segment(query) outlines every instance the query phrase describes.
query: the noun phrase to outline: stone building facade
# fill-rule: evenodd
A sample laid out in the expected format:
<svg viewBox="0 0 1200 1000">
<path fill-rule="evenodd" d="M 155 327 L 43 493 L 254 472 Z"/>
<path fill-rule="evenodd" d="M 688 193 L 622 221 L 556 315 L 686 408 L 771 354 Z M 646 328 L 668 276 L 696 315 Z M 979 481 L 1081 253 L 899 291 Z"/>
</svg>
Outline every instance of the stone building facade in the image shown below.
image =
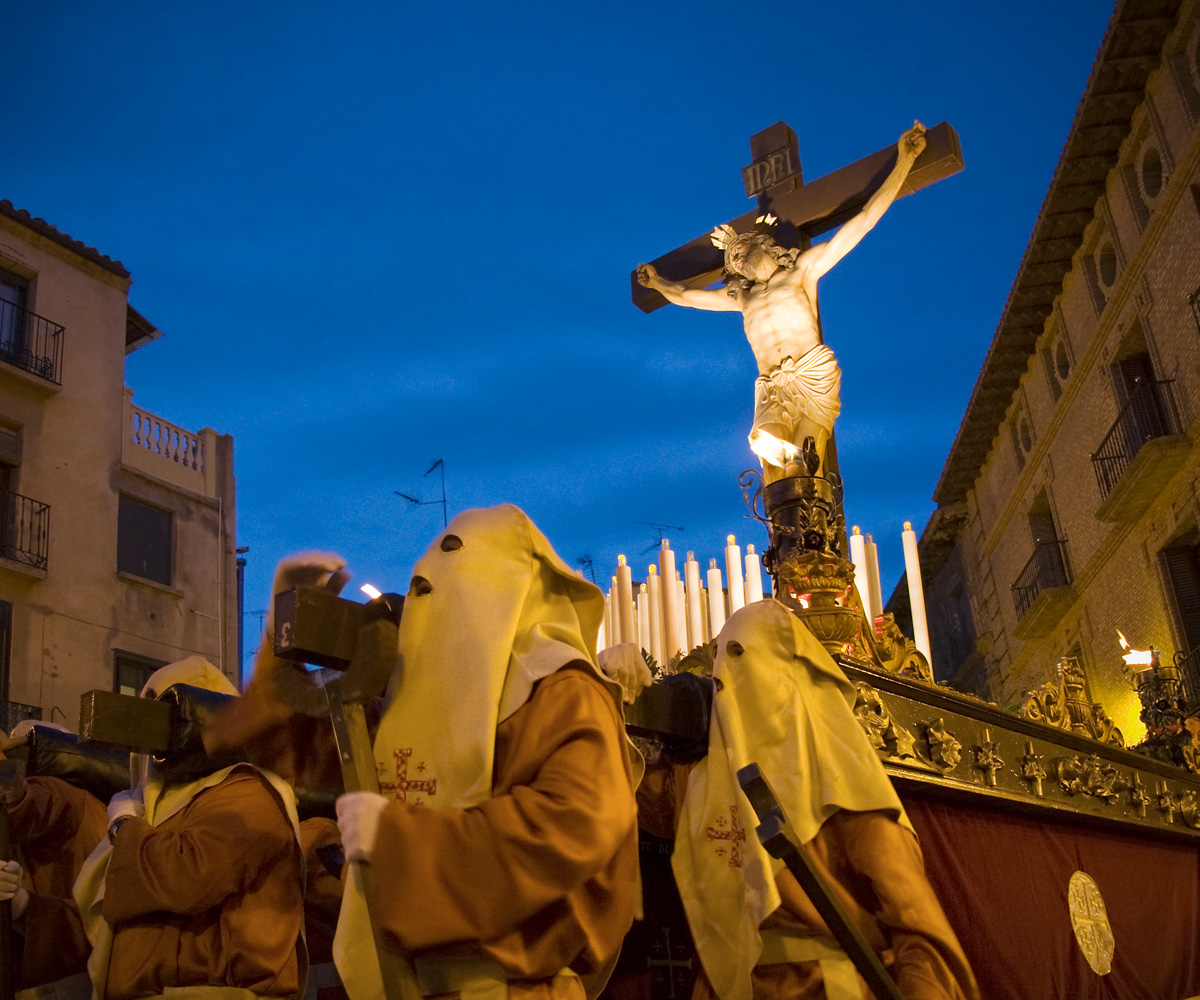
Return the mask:
<svg viewBox="0 0 1200 1000">
<path fill-rule="evenodd" d="M 938 505 L 920 540 L 935 662 L 939 675 L 1008 707 L 1025 691 L 1053 678 L 1060 656 L 1078 656 L 1088 675 L 1091 698 L 1102 703 L 1132 743 L 1141 736 L 1137 701 L 1124 675 L 1117 629 L 1136 647 L 1160 649 L 1165 661 L 1180 653 L 1200 694 L 1200 445 L 1200 0 L 1122 0 L 1117 4 L 1021 265 L 933 498 Z"/>
<path fill-rule="evenodd" d="M 238 671 L 232 438 L 207 429 L 190 433 L 136 406 L 124 380 L 124 358 L 161 334 L 127 302 L 131 275 L 121 264 L 0 200 L 0 713 L 0 727 L 7 729 L 24 717 L 77 726 L 81 694 L 92 689 L 135 690 L 154 665 L 201 653 L 236 680 Z"/>
</svg>

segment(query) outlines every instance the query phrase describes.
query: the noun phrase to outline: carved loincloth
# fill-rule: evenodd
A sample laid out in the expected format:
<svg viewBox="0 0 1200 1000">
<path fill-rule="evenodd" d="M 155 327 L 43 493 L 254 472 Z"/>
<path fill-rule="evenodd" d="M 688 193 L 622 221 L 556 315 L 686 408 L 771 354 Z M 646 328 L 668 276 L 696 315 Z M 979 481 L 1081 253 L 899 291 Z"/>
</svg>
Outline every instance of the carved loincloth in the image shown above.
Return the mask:
<svg viewBox="0 0 1200 1000">
<path fill-rule="evenodd" d="M 833 353 L 826 345 L 820 344 L 808 351 L 798 361 L 788 356 L 756 379 L 754 425 L 751 435 L 752 441 L 760 428 L 778 424 L 787 430 L 782 439 L 799 447 L 803 443 L 794 439 L 797 422 L 806 417 L 831 433 L 840 410 L 840 369 Z"/>
</svg>

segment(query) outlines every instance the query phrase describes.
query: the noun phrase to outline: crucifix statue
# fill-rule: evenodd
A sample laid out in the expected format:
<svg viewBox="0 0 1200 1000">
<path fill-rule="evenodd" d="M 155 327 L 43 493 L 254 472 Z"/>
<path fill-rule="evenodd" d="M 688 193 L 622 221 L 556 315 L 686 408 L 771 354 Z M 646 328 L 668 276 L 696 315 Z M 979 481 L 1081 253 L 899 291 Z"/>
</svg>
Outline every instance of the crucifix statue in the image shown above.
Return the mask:
<svg viewBox="0 0 1200 1000">
<path fill-rule="evenodd" d="M 647 311 L 667 302 L 706 310 L 739 312 L 759 369 L 750 446 L 762 461 L 765 486 L 786 476 L 827 472 L 826 452 L 840 407 L 840 371 L 832 351 L 822 343 L 816 282 L 862 239 L 897 197 L 962 169 L 956 134 L 945 122 L 931 131 L 932 144 L 918 121 L 899 140 L 894 151 L 884 150 L 808 185 L 801 184 L 795 134 L 783 122 L 753 137 L 752 152 L 757 160 L 743 171 L 748 196 L 758 195 L 758 211 L 717 227 L 706 239 L 723 257 L 717 267 L 702 237 L 635 271 L 634 302 Z M 841 225 L 829 240 L 812 246 L 811 236 Z M 934 155 L 920 170 L 913 170 L 929 144 Z M 727 283 L 721 288 L 708 288 L 719 276 L 722 264 Z"/>
</svg>

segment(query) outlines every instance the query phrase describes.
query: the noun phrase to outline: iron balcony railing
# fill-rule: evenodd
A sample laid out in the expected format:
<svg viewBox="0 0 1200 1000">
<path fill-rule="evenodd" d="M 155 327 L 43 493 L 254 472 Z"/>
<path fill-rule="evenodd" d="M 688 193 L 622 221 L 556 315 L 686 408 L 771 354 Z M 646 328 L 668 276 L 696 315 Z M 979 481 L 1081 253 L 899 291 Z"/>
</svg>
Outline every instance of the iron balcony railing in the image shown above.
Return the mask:
<svg viewBox="0 0 1200 1000">
<path fill-rule="evenodd" d="M 1033 554 L 1011 587 L 1018 620 L 1022 619 L 1029 610 L 1040 593 L 1050 588 L 1064 586 L 1072 582 L 1067 555 L 1065 538 L 1048 541 L 1036 541 Z"/>
<path fill-rule="evenodd" d="M 61 368 L 64 328 L 50 321 L 12 303 L 0 300 L 0 359 L 55 384 L 61 384 Z"/>
<path fill-rule="evenodd" d="M 7 492 L 0 495 L 0 556 L 42 570 L 47 569 L 50 509 L 49 505 L 13 492 Z"/>
<path fill-rule="evenodd" d="M 1200 702 L 1200 645 L 1182 656 L 1176 656 L 1175 665 L 1180 671 L 1185 694 L 1192 702 Z"/>
<path fill-rule="evenodd" d="M 19 723 L 26 720 L 43 721 L 43 711 L 40 707 L 9 701 L 0 701 L 0 727 L 7 733 L 11 732 L 14 727 Z"/>
<path fill-rule="evenodd" d="M 1101 497 L 1107 498 L 1138 452 L 1150 440 L 1181 433 L 1181 424 L 1173 393 L 1172 380 L 1154 381 L 1139 380 L 1100 446 L 1091 456 Z"/>
</svg>

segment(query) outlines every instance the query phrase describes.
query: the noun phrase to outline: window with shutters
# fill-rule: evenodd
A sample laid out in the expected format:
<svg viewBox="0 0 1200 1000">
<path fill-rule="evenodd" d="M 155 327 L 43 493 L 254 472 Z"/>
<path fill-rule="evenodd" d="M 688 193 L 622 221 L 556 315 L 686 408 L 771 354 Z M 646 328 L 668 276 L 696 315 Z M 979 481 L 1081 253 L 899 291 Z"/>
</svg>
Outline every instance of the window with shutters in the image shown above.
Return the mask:
<svg viewBox="0 0 1200 1000">
<path fill-rule="evenodd" d="M 172 515 L 169 511 L 143 503 L 122 493 L 119 497 L 117 534 L 117 572 L 129 574 L 168 586 L 172 585 Z"/>
<path fill-rule="evenodd" d="M 1160 562 L 1177 627 L 1177 632 L 1184 655 L 1181 659 L 1184 683 L 1192 697 L 1200 697 L 1200 544 L 1194 536 L 1183 543 L 1163 549 L 1159 554 Z"/>
</svg>

